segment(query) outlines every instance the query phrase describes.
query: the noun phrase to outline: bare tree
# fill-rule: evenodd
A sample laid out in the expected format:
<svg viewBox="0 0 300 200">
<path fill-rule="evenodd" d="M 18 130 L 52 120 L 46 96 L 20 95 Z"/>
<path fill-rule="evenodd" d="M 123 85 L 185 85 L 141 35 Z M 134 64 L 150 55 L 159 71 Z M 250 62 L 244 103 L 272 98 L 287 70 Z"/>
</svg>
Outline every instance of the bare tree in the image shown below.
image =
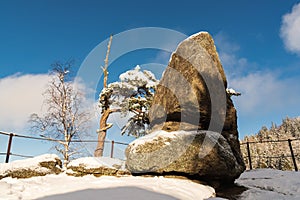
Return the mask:
<svg viewBox="0 0 300 200">
<path fill-rule="evenodd" d="M 107 121 L 110 114 L 114 112 L 118 112 L 120 110 L 110 109 L 110 107 L 108 102 L 109 96 L 109 91 L 107 91 L 108 94 L 107 99 L 103 99 L 104 102 L 105 100 L 105 104 L 103 107 L 101 114 L 102 114 L 100 120 L 100 129 L 97 131 L 98 135 L 98 141 L 96 149 L 94 153 L 94 156 L 97 157 L 101 157 L 103 156 L 104 144 L 107 132 L 108 129 L 112 127 L 112 124 L 107 124 Z M 107 88 L 108 72 L 107 67 L 108 69 L 108 59 L 110 51 L 112 39 L 112 35 L 111 34 L 109 41 L 107 49 L 106 57 L 104 61 L 105 61 L 105 66 L 103 67 L 102 68 L 104 76 L 103 81 L 103 91 L 109 90 Z"/>
<path fill-rule="evenodd" d="M 75 145 L 71 144 L 72 140 L 79 139 L 79 135 L 86 133 L 91 117 L 90 112 L 84 108 L 84 95 L 79 86 L 75 82 L 73 78 L 71 77 L 70 72 L 73 62 L 72 61 L 64 63 L 57 62 L 52 65 L 53 69 L 51 73 L 52 78 L 44 94 L 45 99 L 44 104 L 46 111 L 44 115 L 40 116 L 36 113 L 32 114 L 30 118 L 31 126 L 33 131 L 40 134 L 43 137 L 56 142 L 55 149 L 63 155 L 64 161 L 64 166 L 66 166 L 69 161 L 71 156 L 77 152 Z"/>
</svg>

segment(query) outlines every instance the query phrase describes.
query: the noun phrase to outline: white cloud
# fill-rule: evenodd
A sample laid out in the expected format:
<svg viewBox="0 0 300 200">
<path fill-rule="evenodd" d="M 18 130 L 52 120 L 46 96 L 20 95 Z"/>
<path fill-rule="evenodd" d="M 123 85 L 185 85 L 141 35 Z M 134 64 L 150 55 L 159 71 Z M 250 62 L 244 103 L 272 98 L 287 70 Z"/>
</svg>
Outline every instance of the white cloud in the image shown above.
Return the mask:
<svg viewBox="0 0 300 200">
<path fill-rule="evenodd" d="M 26 127 L 28 123 L 29 118 L 32 113 L 42 114 L 43 111 L 45 111 L 45 107 L 43 106 L 44 98 L 43 94 L 46 89 L 48 84 L 52 77 L 47 74 L 29 74 L 25 75 L 15 74 L 17 75 L 10 76 L 0 79 L 0 95 L 1 93 L 0 102 L 0 130 L 4 131 L 23 132 Z M 87 108 L 90 108 L 92 113 L 94 109 L 93 104 L 96 102 L 92 99 L 86 97 L 82 105 Z M 83 83 L 77 80 L 75 86 L 80 90 L 85 92 L 88 96 L 92 91 L 87 88 Z"/>
<path fill-rule="evenodd" d="M 298 4 L 297 4 L 293 7 L 291 12 L 286 14 L 282 17 L 282 23 L 280 33 L 280 35 L 283 40 L 286 49 L 291 52 L 296 53 L 300 55 L 300 7 L 300 3 Z"/>
<path fill-rule="evenodd" d="M 223 32 L 219 32 L 214 36 L 214 40 L 217 46 L 217 49 L 220 51 L 231 53 L 237 52 L 240 48 L 240 46 L 232 41 L 230 41 L 229 37 Z"/>
<path fill-rule="evenodd" d="M 287 116 L 292 117 L 299 114 L 300 91 L 299 76 L 287 77 L 284 75 L 287 68 L 283 68 L 275 70 L 271 70 L 266 67 L 250 61 L 246 58 L 239 56 L 239 51 L 240 47 L 227 36 L 221 32 L 214 37 L 221 61 L 225 70 L 228 81 L 228 87 L 232 87 L 237 91 L 242 93 L 242 95 L 238 97 L 233 97 L 238 113 L 239 128 L 242 133 L 252 133 L 258 131 L 261 126 L 274 120 L 280 122 L 281 119 Z"/>
<path fill-rule="evenodd" d="M 43 98 L 42 94 L 45 90 L 47 84 L 51 77 L 43 73 L 38 75 L 16 75 L 10 76 L 0 79 L 0 90 L 1 94 L 0 101 L 0 124 L 1 130 L 6 131 L 14 131 L 23 129 L 26 125 L 29 118 L 30 114 L 34 113 L 40 113 L 42 106 L 43 102 Z"/>
<path fill-rule="evenodd" d="M 16 75 L 5 77 L 0 80 L 0 131 L 17 133 L 23 135 L 30 135 L 28 121 L 31 114 L 34 113 L 41 115 L 46 108 L 43 104 L 44 98 L 43 94 L 48 84 L 52 77 L 46 74 L 30 74 L 24 75 L 16 74 Z M 96 130 L 98 127 L 98 116 L 96 115 L 98 110 L 94 99 L 94 95 L 90 95 L 93 91 L 87 88 L 85 84 L 81 82 L 77 78 L 75 86 L 87 95 L 82 105 L 84 108 L 88 108 L 90 112 L 94 115 L 90 121 L 89 135 L 84 135 L 84 140 L 93 140 L 97 139 Z M 41 143 L 41 141 L 33 140 L 14 139 L 12 152 L 24 155 L 37 155 L 49 152 L 49 149 L 52 145 L 52 143 Z M 6 152 L 7 138 L 6 136 L 0 135 L 0 152 Z M 84 143 L 87 150 L 90 150 L 91 155 L 93 155 L 96 143 Z M 116 148 L 115 156 L 120 151 Z M 13 157 L 10 159 L 16 159 L 19 157 Z M 111 148 L 108 146 L 107 151 Z M 109 156 L 109 153 L 105 154 Z"/>
<path fill-rule="evenodd" d="M 259 72 L 253 73 L 237 78 L 231 79 L 230 85 L 238 91 L 242 93 L 241 96 L 236 98 L 236 104 L 238 108 L 240 113 L 244 116 L 251 116 L 256 115 L 259 113 L 266 115 L 272 113 L 279 113 L 286 114 L 292 110 L 298 108 L 300 100 L 300 94 L 299 77 L 294 77 L 282 79 L 279 75 L 274 72 L 263 71 L 265 72 Z"/>
<path fill-rule="evenodd" d="M 243 57 L 239 57 L 238 54 L 239 49 L 240 51 L 240 46 L 234 42 L 230 40 L 228 36 L 224 33 L 220 32 L 214 36 L 215 43 L 220 57 L 221 62 L 228 77 L 233 77 L 238 76 L 244 72 L 245 70 L 249 70 L 249 68 L 254 68 L 252 67 L 256 64 L 250 63 L 249 63 L 247 59 Z"/>
</svg>

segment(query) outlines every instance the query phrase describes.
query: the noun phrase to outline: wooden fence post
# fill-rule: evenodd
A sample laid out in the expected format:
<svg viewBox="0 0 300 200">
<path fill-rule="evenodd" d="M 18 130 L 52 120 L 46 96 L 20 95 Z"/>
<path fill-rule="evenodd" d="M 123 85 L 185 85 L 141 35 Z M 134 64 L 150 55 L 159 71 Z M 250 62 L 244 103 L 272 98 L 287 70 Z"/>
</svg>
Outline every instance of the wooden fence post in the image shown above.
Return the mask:
<svg viewBox="0 0 300 200">
<path fill-rule="evenodd" d="M 12 139 L 14 135 L 15 134 L 11 133 L 9 134 L 9 138 L 7 150 L 5 163 L 8 163 L 9 161 L 10 153 L 11 149 Z"/>
<path fill-rule="evenodd" d="M 112 140 L 111 143 L 111 158 L 113 158 L 114 148 L 114 140 Z"/>
<path fill-rule="evenodd" d="M 295 158 L 292 146 L 291 141 L 291 139 L 288 139 L 289 147 L 291 152 L 292 160 L 294 165 L 295 171 L 298 171 L 298 169 Z"/>
<path fill-rule="evenodd" d="M 247 151 L 248 155 L 249 167 L 251 171 L 252 169 L 252 164 L 250 150 L 250 146 L 248 140 L 247 142 Z"/>
</svg>

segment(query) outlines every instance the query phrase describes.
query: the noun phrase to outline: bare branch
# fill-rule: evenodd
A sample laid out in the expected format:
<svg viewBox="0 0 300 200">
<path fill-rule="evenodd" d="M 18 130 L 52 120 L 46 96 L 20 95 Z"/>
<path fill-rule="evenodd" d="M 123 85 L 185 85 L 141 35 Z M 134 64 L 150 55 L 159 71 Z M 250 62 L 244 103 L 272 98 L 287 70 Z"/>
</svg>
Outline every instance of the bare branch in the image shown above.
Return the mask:
<svg viewBox="0 0 300 200">
<path fill-rule="evenodd" d="M 107 67 L 108 69 L 108 60 L 110 52 L 111 45 L 113 36 L 111 34 L 107 48 L 106 59 L 105 57 L 104 63 L 105 61 L 105 66 L 103 67 L 102 68 L 104 75 L 104 82 L 103 87 L 106 88 L 107 86 L 108 72 Z"/>
</svg>

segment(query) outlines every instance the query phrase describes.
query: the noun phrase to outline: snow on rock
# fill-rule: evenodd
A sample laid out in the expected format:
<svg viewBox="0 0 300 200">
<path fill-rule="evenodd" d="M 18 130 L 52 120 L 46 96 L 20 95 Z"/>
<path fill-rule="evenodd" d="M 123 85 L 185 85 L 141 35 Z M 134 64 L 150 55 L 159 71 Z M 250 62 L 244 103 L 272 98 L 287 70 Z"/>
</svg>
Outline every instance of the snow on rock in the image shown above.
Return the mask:
<svg viewBox="0 0 300 200">
<path fill-rule="evenodd" d="M 123 168 L 124 170 L 124 161 L 115 158 L 103 157 L 82 157 L 84 158 L 79 158 L 75 160 L 72 160 L 68 165 L 68 167 L 77 167 L 81 165 L 83 165 L 87 168 L 91 169 L 92 168 L 96 168 L 101 166 L 106 167 L 116 168 L 118 169 Z"/>
<path fill-rule="evenodd" d="M 129 144 L 132 148 L 132 150 L 134 150 L 139 146 L 144 144 L 148 142 L 153 142 L 151 141 L 156 140 L 160 139 L 165 140 L 165 144 L 169 144 L 169 139 L 167 138 L 174 138 L 181 137 L 187 134 L 190 134 L 186 131 L 177 131 L 169 132 L 161 130 L 157 131 L 155 131 L 149 134 L 142 137 L 138 138 Z"/>
<path fill-rule="evenodd" d="M 24 178 L 28 178 L 34 176 L 42 176 L 48 174 L 53 174 L 53 173 L 57 174 L 61 172 L 61 167 L 62 163 L 60 159 L 57 155 L 53 154 L 45 154 L 36 157 L 27 159 L 14 161 L 10 163 L 6 163 L 0 164 L 0 179 L 2 178 L 9 177 Z"/>
<path fill-rule="evenodd" d="M 11 200 L 20 199 L 41 199 L 45 200 L 64 199 L 90 199 L 115 200 L 119 199 L 126 200 L 138 200 L 143 199 L 147 200 L 158 199 L 168 199 L 197 200 L 206 199 L 215 196 L 215 192 L 213 188 L 204 185 L 198 184 L 188 180 L 168 178 L 158 177 L 147 178 L 143 177 L 119 177 L 121 178 L 107 176 L 97 177 L 89 175 L 82 177 L 76 177 L 68 176 L 64 173 L 59 175 L 49 175 L 42 177 L 33 177 L 29 179 L 19 179 L 7 178 L 0 180 L 0 189 L 1 199 Z"/>
<path fill-rule="evenodd" d="M 107 175 L 127 175 L 131 174 L 125 169 L 125 162 L 121 160 L 113 158 L 105 157 L 97 157 L 99 158 L 91 157 L 83 157 L 85 158 L 81 158 L 71 161 L 67 166 L 67 174 L 77 176 L 81 176 L 85 175 L 92 174 L 96 176 Z"/>
<path fill-rule="evenodd" d="M 236 181 L 236 184 L 249 188 L 250 189 L 241 194 L 241 200 L 251 200 L 256 199 L 254 200 L 277 199 L 286 199 L 290 200 L 295 199 L 300 199 L 300 173 L 291 171 L 283 171 L 271 169 L 258 169 L 244 172 Z"/>
<path fill-rule="evenodd" d="M 230 88 L 226 88 L 227 95 L 228 94 L 231 96 L 239 96 L 242 94 L 240 92 L 236 92 L 234 89 Z"/>
<path fill-rule="evenodd" d="M 182 131 L 184 130 L 168 132 L 162 130 L 158 131 L 154 131 L 150 134 L 136 140 L 129 144 L 125 152 L 127 160 L 126 161 L 126 168 L 132 173 L 153 174 L 151 173 L 162 174 L 166 173 L 174 175 L 179 173 L 184 174 L 188 177 L 191 175 L 196 175 L 200 180 L 210 182 L 216 181 L 221 183 L 228 182 L 233 182 L 240 174 L 243 168 L 238 164 L 230 146 L 225 138 L 220 133 L 209 131 Z"/>
</svg>

